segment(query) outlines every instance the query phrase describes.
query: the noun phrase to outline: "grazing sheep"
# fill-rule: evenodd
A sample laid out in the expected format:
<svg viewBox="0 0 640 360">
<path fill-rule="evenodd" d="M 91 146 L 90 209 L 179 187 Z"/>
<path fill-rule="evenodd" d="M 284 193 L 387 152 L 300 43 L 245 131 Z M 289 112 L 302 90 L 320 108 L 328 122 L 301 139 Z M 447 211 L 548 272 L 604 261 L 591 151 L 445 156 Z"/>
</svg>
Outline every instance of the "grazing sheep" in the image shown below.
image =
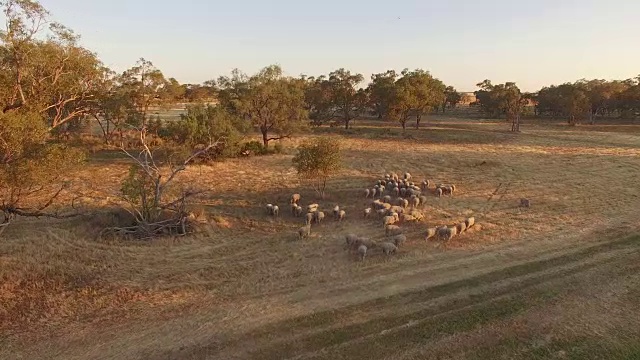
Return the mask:
<svg viewBox="0 0 640 360">
<path fill-rule="evenodd" d="M 319 206 L 317 203 L 315 203 L 307 206 L 307 212 L 313 213 L 314 212 L 318 210 Z"/>
<path fill-rule="evenodd" d="M 529 208 L 530 206 L 530 200 L 526 198 L 521 198 L 520 201 L 520 207 L 524 207 Z"/>
<path fill-rule="evenodd" d="M 443 189 L 441 188 L 437 188 L 435 194 L 437 198 L 442 197 L 443 193 Z"/>
<path fill-rule="evenodd" d="M 407 241 L 406 235 L 402 234 L 398 235 L 396 235 L 392 237 L 392 240 L 394 244 L 398 247 L 399 247 Z"/>
<path fill-rule="evenodd" d="M 301 199 L 301 195 L 296 193 L 292 195 L 290 200 L 290 204 L 298 204 Z"/>
<path fill-rule="evenodd" d="M 465 230 L 466 232 L 466 223 L 464 222 L 462 222 L 456 225 L 457 231 L 458 234 L 462 234 Z"/>
<path fill-rule="evenodd" d="M 314 213 L 307 213 L 306 216 L 305 220 L 305 224 L 309 225 L 313 222 L 314 218 Z"/>
<path fill-rule="evenodd" d="M 367 208 L 365 209 L 364 210 L 364 218 L 369 218 L 371 214 L 372 210 L 372 208 Z"/>
<path fill-rule="evenodd" d="M 372 198 L 376 198 L 377 194 L 377 190 L 376 188 L 372 188 L 371 190 Z"/>
<path fill-rule="evenodd" d="M 403 188 L 400 189 L 400 195 L 401 197 L 405 197 L 407 194 L 407 189 L 403 187 Z"/>
<path fill-rule="evenodd" d="M 452 195 L 453 195 L 453 191 L 454 191 L 452 186 L 448 185 L 442 187 L 443 191 L 443 194 Z"/>
<path fill-rule="evenodd" d="M 316 223 L 319 224 L 323 221 L 325 217 L 325 213 L 321 211 L 316 211 L 314 214 L 314 218 Z"/>
<path fill-rule="evenodd" d="M 398 198 L 397 198 L 396 202 L 397 206 L 402 206 L 402 205 L 404 202 L 404 198 L 400 197 Z"/>
<path fill-rule="evenodd" d="M 363 237 L 358 237 L 358 238 L 354 244 L 354 248 L 355 246 L 356 248 L 361 245 L 365 245 L 368 249 L 372 249 L 377 247 L 378 245 L 376 242 L 370 239 Z"/>
<path fill-rule="evenodd" d="M 392 191 L 394 195 L 394 196 L 398 197 L 400 195 L 400 191 L 399 186 L 398 188 L 397 186 L 393 188 Z"/>
<path fill-rule="evenodd" d="M 391 236 L 398 235 L 402 234 L 402 230 L 399 226 L 395 225 L 386 225 L 385 228 L 385 235 L 387 236 Z"/>
<path fill-rule="evenodd" d="M 311 229 L 311 225 L 309 224 L 299 228 L 298 233 L 300 241 L 301 240 L 310 236 Z"/>
<path fill-rule="evenodd" d="M 404 208 L 403 208 L 400 206 L 392 206 L 390 210 L 391 211 L 395 213 L 400 214 L 404 213 Z"/>
<path fill-rule="evenodd" d="M 422 181 L 421 185 L 421 189 L 422 191 L 426 191 L 429 187 L 429 181 L 427 180 L 423 180 L 425 181 Z"/>
<path fill-rule="evenodd" d="M 385 197 L 384 195 L 383 202 L 389 204 L 391 203 L 391 196 L 387 195 Z"/>
<path fill-rule="evenodd" d="M 417 218 L 411 215 L 406 214 L 402 214 L 401 218 L 400 219 L 402 223 L 408 222 L 412 222 L 417 221 Z"/>
<path fill-rule="evenodd" d="M 414 196 L 414 197 L 411 198 L 411 205 L 413 208 L 417 208 L 420 204 L 420 200 L 419 198 Z"/>
<path fill-rule="evenodd" d="M 372 196 L 371 191 L 370 189 L 365 189 L 365 198 L 369 198 L 369 197 L 371 194 Z"/>
<path fill-rule="evenodd" d="M 391 173 L 391 179 L 392 179 L 396 182 L 400 181 L 399 180 L 399 176 L 395 173 Z"/>
<path fill-rule="evenodd" d="M 266 207 L 267 213 L 268 215 L 272 215 L 273 213 L 273 205 L 271 204 L 267 204 Z"/>
<path fill-rule="evenodd" d="M 383 207 L 385 210 L 389 210 L 393 207 L 391 206 L 393 205 L 389 204 L 384 203 L 383 206 Z"/>
<path fill-rule="evenodd" d="M 359 240 L 359 237 L 357 235 L 353 234 L 347 234 L 345 238 L 347 247 L 350 247 Z"/>
<path fill-rule="evenodd" d="M 386 227 L 390 225 L 394 224 L 398 221 L 397 220 L 395 216 L 385 216 L 383 219 L 383 225 Z"/>
<path fill-rule="evenodd" d="M 377 215 L 382 218 L 382 217 L 387 216 L 387 210 L 385 209 L 380 209 L 376 211 Z"/>
<path fill-rule="evenodd" d="M 274 205 L 272 209 L 272 214 L 274 217 L 278 217 L 279 215 L 279 207 L 276 205 Z"/>
<path fill-rule="evenodd" d="M 457 226 L 454 226 L 449 228 L 451 233 L 451 237 L 456 237 L 454 236 L 458 235 Z"/>
<path fill-rule="evenodd" d="M 335 220 L 338 220 L 339 215 L 340 211 L 340 207 L 337 205 L 336 205 L 333 210 L 333 216 Z"/>
<path fill-rule="evenodd" d="M 393 254 L 397 253 L 398 247 L 394 244 L 389 242 L 385 242 L 380 245 L 384 254 L 388 256 L 392 254 Z"/>
<path fill-rule="evenodd" d="M 475 219 L 474 217 L 470 217 L 465 220 L 466 228 L 467 229 L 471 228 L 475 223 Z"/>
<path fill-rule="evenodd" d="M 425 235 L 425 241 L 430 239 L 436 236 L 437 230 L 436 228 L 428 228 Z"/>
<path fill-rule="evenodd" d="M 290 206 L 291 208 L 291 212 L 293 216 L 296 216 L 296 210 L 298 206 L 297 204 L 293 204 L 293 202 Z"/>
<path fill-rule="evenodd" d="M 345 219 L 346 215 L 346 211 L 344 210 L 340 210 L 338 216 L 337 220 L 339 221 L 343 221 Z"/>
<path fill-rule="evenodd" d="M 303 208 L 300 206 L 296 206 L 295 210 L 294 211 L 294 215 L 295 217 L 299 217 L 301 216 L 303 212 Z"/>
<path fill-rule="evenodd" d="M 452 236 L 450 228 L 449 228 L 445 226 L 441 226 L 437 228 L 437 235 L 438 239 L 443 240 L 449 240 Z"/>
<path fill-rule="evenodd" d="M 425 205 L 427 201 L 427 197 L 423 195 L 422 195 L 418 197 L 420 202 L 420 205 L 423 206 Z"/>
<path fill-rule="evenodd" d="M 407 182 L 408 181 L 412 178 L 412 175 L 411 174 L 407 172 L 407 173 L 404 174 L 404 178 Z"/>
<path fill-rule="evenodd" d="M 367 251 L 367 246 L 363 245 L 360 245 L 357 250 L 361 261 L 364 261 Z"/>
<path fill-rule="evenodd" d="M 403 208 L 407 208 L 409 205 L 409 201 L 407 199 L 403 199 L 401 207 L 402 206 Z"/>
</svg>

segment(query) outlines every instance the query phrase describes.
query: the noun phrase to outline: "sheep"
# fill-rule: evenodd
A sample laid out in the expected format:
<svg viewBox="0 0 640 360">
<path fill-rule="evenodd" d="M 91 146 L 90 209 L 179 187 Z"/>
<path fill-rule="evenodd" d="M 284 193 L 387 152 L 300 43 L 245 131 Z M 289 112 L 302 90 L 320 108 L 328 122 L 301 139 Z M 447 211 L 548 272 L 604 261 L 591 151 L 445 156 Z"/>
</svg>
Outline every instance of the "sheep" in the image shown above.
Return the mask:
<svg viewBox="0 0 640 360">
<path fill-rule="evenodd" d="M 296 193 L 291 195 L 290 204 L 298 204 L 301 199 L 301 195 Z"/>
<path fill-rule="evenodd" d="M 418 197 L 420 202 L 420 205 L 424 207 L 424 205 L 425 205 L 427 201 L 427 197 L 423 195 L 422 195 Z"/>
<path fill-rule="evenodd" d="M 273 205 L 271 204 L 267 204 L 266 207 L 267 213 L 268 215 L 272 215 L 273 213 Z"/>
<path fill-rule="evenodd" d="M 442 198 L 443 193 L 443 189 L 441 188 L 437 188 L 435 193 L 436 197 L 440 198 L 441 196 Z"/>
<path fill-rule="evenodd" d="M 420 199 L 417 197 L 415 196 L 411 198 L 411 205 L 413 208 L 417 208 L 420 204 Z"/>
<path fill-rule="evenodd" d="M 399 196 L 396 200 L 396 205 L 398 206 L 402 206 L 402 205 L 404 202 L 404 198 L 400 197 Z"/>
<path fill-rule="evenodd" d="M 446 226 L 441 226 L 437 228 L 437 235 L 438 239 L 450 240 L 448 239 L 450 239 L 452 235 L 450 230 L 451 229 Z"/>
<path fill-rule="evenodd" d="M 376 198 L 378 191 L 378 189 L 374 188 L 371 189 L 372 198 Z"/>
<path fill-rule="evenodd" d="M 392 189 L 392 192 L 396 198 L 397 197 L 400 195 L 400 191 L 399 186 L 398 188 L 397 186 Z"/>
<path fill-rule="evenodd" d="M 395 173 L 391 173 L 390 177 L 392 177 L 390 178 L 397 182 L 399 181 L 399 176 Z"/>
<path fill-rule="evenodd" d="M 296 206 L 296 208 L 294 212 L 294 216 L 296 217 L 300 217 L 301 216 L 303 212 L 303 208 L 300 206 Z"/>
<path fill-rule="evenodd" d="M 325 213 L 321 211 L 316 211 L 316 212 L 312 214 L 314 214 L 314 218 L 316 223 L 319 224 L 323 221 L 325 217 Z"/>
<path fill-rule="evenodd" d="M 279 207 L 276 205 L 274 205 L 272 209 L 272 214 L 274 217 L 278 217 L 279 215 Z"/>
<path fill-rule="evenodd" d="M 305 224 L 309 225 L 313 222 L 314 218 L 314 213 L 307 213 L 306 216 L 305 220 Z"/>
<path fill-rule="evenodd" d="M 403 208 L 407 208 L 409 205 L 409 201 L 407 199 L 403 199 L 401 207 L 402 206 Z"/>
<path fill-rule="evenodd" d="M 290 205 L 292 215 L 295 216 L 296 216 L 296 211 L 298 206 L 299 205 L 291 203 L 293 204 Z"/>
<path fill-rule="evenodd" d="M 307 206 L 307 212 L 312 213 L 318 210 L 319 206 L 317 203 L 315 203 Z"/>
<path fill-rule="evenodd" d="M 360 245 L 357 250 L 361 261 L 364 261 L 367 251 L 367 246 L 363 245 Z"/>
<path fill-rule="evenodd" d="M 474 217 L 470 217 L 465 220 L 466 228 L 467 229 L 471 228 L 475 223 L 475 219 Z"/>
<path fill-rule="evenodd" d="M 308 224 L 304 226 L 300 228 L 299 227 L 298 233 L 300 241 L 301 240 L 310 236 L 311 229 L 311 225 L 309 224 Z"/>
<path fill-rule="evenodd" d="M 390 204 L 391 202 L 391 196 L 387 195 L 385 197 L 384 195 L 383 202 L 386 203 Z"/>
<path fill-rule="evenodd" d="M 340 214 L 340 209 L 339 205 L 335 205 L 335 207 L 333 209 L 333 216 L 335 220 L 338 220 L 339 212 Z"/>
<path fill-rule="evenodd" d="M 443 190 L 443 194 L 453 195 L 454 188 L 450 185 L 447 185 L 442 188 Z"/>
<path fill-rule="evenodd" d="M 402 234 L 402 230 L 399 226 L 395 225 L 386 225 L 385 228 L 385 235 L 387 236 L 391 236 L 398 235 Z"/>
<path fill-rule="evenodd" d="M 425 241 L 426 241 L 436 236 L 437 230 L 436 228 L 428 228 L 425 235 Z"/>
<path fill-rule="evenodd" d="M 404 175 L 404 179 L 407 181 L 411 179 L 412 177 L 413 176 L 409 173 L 407 171 Z"/>
<path fill-rule="evenodd" d="M 350 247 L 359 240 L 359 237 L 357 235 L 353 234 L 347 234 L 345 237 L 347 247 Z"/>
<path fill-rule="evenodd" d="M 421 184 L 421 189 L 422 191 L 426 191 L 429 187 L 429 181 L 427 180 L 423 180 Z"/>
<path fill-rule="evenodd" d="M 390 210 L 392 207 L 392 205 L 390 204 L 385 203 L 381 205 L 383 206 L 382 207 L 386 210 Z"/>
<path fill-rule="evenodd" d="M 451 237 L 454 237 L 458 235 L 458 230 L 457 226 L 454 226 L 449 228 L 451 232 Z"/>
<path fill-rule="evenodd" d="M 377 215 L 380 217 L 388 216 L 387 215 L 387 210 L 385 209 L 380 209 L 376 211 Z"/>
<path fill-rule="evenodd" d="M 530 206 L 530 200 L 526 198 L 521 198 L 520 201 L 520 207 L 524 207 L 529 208 Z"/>
<path fill-rule="evenodd" d="M 407 222 L 412 222 L 417 221 L 417 218 L 411 215 L 406 214 L 402 214 L 402 215 L 401 219 L 400 219 L 402 223 Z"/>
<path fill-rule="evenodd" d="M 400 206 L 392 206 L 390 210 L 391 211 L 395 213 L 400 214 L 404 213 L 404 208 L 403 208 Z"/>
<path fill-rule="evenodd" d="M 369 198 L 369 197 L 371 194 L 372 196 L 371 191 L 370 189 L 365 189 L 364 195 L 365 193 L 365 198 Z"/>
<path fill-rule="evenodd" d="M 372 211 L 372 208 L 367 208 L 365 209 L 364 210 L 364 216 L 362 217 L 367 218 L 371 215 Z"/>
<path fill-rule="evenodd" d="M 389 242 L 385 242 L 380 245 L 384 254 L 388 256 L 392 254 L 393 254 L 397 253 L 398 247 L 394 244 Z"/>
<path fill-rule="evenodd" d="M 462 234 L 465 230 L 466 232 L 466 223 L 464 222 L 460 222 L 460 223 L 456 225 L 457 231 L 458 234 Z"/>
<path fill-rule="evenodd" d="M 401 197 L 405 197 L 407 193 L 407 189 L 403 187 L 403 188 L 400 189 L 400 195 Z"/>
<path fill-rule="evenodd" d="M 374 241 L 370 239 L 363 237 L 358 237 L 354 243 L 353 242 L 353 246 L 356 248 L 361 245 L 365 245 L 368 249 L 372 249 L 377 247 L 378 246 L 377 242 Z"/>
<path fill-rule="evenodd" d="M 340 210 L 337 218 L 338 221 L 343 221 L 345 219 L 346 215 L 346 211 L 344 210 Z"/>
<path fill-rule="evenodd" d="M 402 234 L 398 235 L 396 235 L 392 237 L 392 240 L 394 244 L 398 247 L 399 247 L 407 241 L 406 235 Z"/>
<path fill-rule="evenodd" d="M 383 224 L 385 227 L 396 223 L 397 221 L 397 219 L 393 216 L 385 216 L 383 219 Z"/>
<path fill-rule="evenodd" d="M 423 213 L 417 210 L 413 209 L 409 212 L 409 216 L 410 215 L 414 217 L 416 221 L 421 221 L 425 218 L 424 217 Z"/>
</svg>

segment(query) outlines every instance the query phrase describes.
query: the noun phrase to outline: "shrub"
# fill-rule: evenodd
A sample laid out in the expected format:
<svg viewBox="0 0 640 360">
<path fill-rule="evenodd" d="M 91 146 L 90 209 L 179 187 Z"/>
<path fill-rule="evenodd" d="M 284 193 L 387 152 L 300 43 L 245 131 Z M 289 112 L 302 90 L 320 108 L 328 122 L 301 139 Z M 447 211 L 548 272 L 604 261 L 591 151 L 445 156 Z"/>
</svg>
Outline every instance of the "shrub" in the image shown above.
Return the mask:
<svg viewBox="0 0 640 360">
<path fill-rule="evenodd" d="M 325 195 L 326 183 L 329 177 L 337 173 L 341 165 L 341 153 L 339 141 L 333 138 L 321 137 L 309 142 L 306 142 L 299 146 L 297 155 L 293 158 L 292 162 L 297 171 L 299 176 L 310 181 L 315 191 L 323 198 Z"/>
</svg>

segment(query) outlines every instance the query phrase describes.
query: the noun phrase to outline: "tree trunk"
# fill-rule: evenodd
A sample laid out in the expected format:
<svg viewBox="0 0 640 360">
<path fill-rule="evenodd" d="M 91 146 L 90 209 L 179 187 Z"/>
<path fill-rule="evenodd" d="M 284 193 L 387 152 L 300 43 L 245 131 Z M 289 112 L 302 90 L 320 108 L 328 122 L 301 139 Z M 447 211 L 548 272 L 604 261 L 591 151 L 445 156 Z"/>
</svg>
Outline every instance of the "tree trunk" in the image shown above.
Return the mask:
<svg viewBox="0 0 640 360">
<path fill-rule="evenodd" d="M 348 131 L 350 124 L 350 119 L 345 119 L 345 129 L 347 129 Z"/>
<path fill-rule="evenodd" d="M 421 119 L 421 115 L 417 115 L 416 122 L 416 129 L 419 129 Z"/>
<path fill-rule="evenodd" d="M 268 131 L 266 130 L 261 130 L 263 142 L 263 145 L 265 149 L 268 147 L 268 141 L 269 143 L 268 135 Z"/>
<path fill-rule="evenodd" d="M 401 121 L 401 125 L 403 130 L 406 130 L 406 120 L 402 120 L 404 121 Z"/>
</svg>

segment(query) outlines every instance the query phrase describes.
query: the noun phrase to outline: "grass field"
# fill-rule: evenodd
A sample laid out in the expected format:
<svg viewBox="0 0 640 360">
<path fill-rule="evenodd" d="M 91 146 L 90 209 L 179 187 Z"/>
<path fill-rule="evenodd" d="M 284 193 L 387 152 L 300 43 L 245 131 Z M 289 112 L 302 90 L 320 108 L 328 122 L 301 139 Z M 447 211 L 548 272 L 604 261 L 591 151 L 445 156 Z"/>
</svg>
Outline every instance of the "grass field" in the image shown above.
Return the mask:
<svg viewBox="0 0 640 360">
<path fill-rule="evenodd" d="M 308 186 L 299 182 L 290 163 L 298 137 L 285 142 L 286 154 L 230 160 L 208 166 L 192 166 L 183 175 L 184 181 L 212 191 L 200 197 L 211 223 L 195 236 L 140 242 L 98 240 L 95 220 L 21 220 L 7 230 L 0 241 L 0 359 L 640 359 L 640 124 L 569 127 L 559 123 L 523 123 L 521 134 L 510 134 L 506 122 L 439 117 L 420 130 L 389 129 L 374 121 L 357 121 L 353 130 L 320 128 L 308 136 L 340 136 L 344 150 L 344 169 L 328 186 L 328 197 L 319 203 L 327 210 L 337 203 L 348 211 L 345 223 L 328 222 L 313 227 L 311 239 L 297 242 L 295 232 L 302 222 L 288 214 L 288 196 L 300 191 L 305 205 L 316 198 Z M 438 199 L 430 195 L 424 222 L 404 227 L 410 242 L 389 259 L 376 252 L 360 263 L 343 249 L 344 234 L 357 233 L 381 240 L 385 236 L 380 220 L 362 220 L 361 211 L 368 204 L 361 191 L 384 172 L 411 172 L 416 178 L 457 184 L 455 196 Z M 72 175 L 76 191 L 98 195 L 116 192 L 129 164 L 115 154 L 96 153 L 82 171 Z M 468 216 L 475 216 L 478 226 L 443 245 L 422 240 L 425 227 L 459 221 Z M 265 215 L 264 203 L 279 203 L 283 214 L 275 220 Z M 521 196 L 532 200 L 532 208 L 523 209 L 517 206 Z"/>
</svg>

